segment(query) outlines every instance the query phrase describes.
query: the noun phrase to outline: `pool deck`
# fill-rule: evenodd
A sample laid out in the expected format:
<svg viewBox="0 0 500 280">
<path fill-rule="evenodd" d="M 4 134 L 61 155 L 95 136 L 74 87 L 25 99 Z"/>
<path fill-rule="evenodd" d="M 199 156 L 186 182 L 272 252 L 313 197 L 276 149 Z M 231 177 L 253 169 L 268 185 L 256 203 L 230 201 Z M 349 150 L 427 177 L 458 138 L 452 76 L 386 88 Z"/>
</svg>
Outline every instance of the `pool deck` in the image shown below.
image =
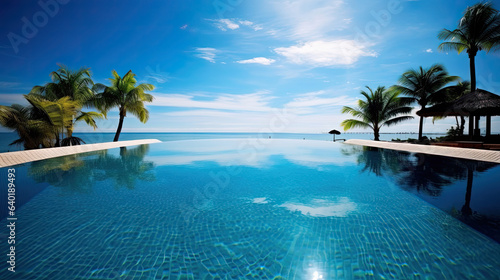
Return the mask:
<svg viewBox="0 0 500 280">
<path fill-rule="evenodd" d="M 58 147 L 41 149 L 0 153 L 0 168 L 34 161 L 81 153 L 101 150 L 120 147 L 140 145 L 142 144 L 161 143 L 161 141 L 156 139 L 146 139 L 142 140 L 135 140 L 127 141 L 109 142 L 93 144 L 80 145 L 76 146 Z"/>
<path fill-rule="evenodd" d="M 344 142 L 346 144 L 367 146 L 388 149 L 404 151 L 415 153 L 420 153 L 444 156 L 468 159 L 498 163 L 500 163 L 500 151 L 485 150 L 468 148 L 450 147 L 443 146 L 425 145 L 402 143 L 379 141 L 351 139 Z"/>
</svg>

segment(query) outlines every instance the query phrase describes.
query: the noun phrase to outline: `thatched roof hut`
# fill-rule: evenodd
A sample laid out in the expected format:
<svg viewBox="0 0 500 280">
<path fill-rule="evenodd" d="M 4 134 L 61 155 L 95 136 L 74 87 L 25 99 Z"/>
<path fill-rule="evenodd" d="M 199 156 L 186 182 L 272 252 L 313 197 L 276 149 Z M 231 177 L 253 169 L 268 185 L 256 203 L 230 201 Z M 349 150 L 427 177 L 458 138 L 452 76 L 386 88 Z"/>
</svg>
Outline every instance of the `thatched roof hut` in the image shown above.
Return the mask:
<svg viewBox="0 0 500 280">
<path fill-rule="evenodd" d="M 491 116 L 500 116 L 500 96 L 478 88 L 476 91 L 467 94 L 452 102 L 439 104 L 417 111 L 417 115 L 425 117 L 438 116 L 469 116 L 471 119 L 476 117 L 476 129 L 478 130 L 478 116 L 487 116 L 487 122 L 486 135 L 489 136 L 491 131 Z M 471 128 L 472 124 L 468 127 Z"/>
</svg>

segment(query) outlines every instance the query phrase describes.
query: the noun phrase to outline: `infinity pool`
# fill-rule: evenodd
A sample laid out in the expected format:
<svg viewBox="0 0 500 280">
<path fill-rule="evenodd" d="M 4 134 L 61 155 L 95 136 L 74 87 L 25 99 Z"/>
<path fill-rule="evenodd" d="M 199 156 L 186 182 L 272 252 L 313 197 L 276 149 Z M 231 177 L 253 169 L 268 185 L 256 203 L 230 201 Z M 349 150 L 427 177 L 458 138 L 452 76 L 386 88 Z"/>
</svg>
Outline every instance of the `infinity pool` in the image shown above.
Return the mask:
<svg viewBox="0 0 500 280">
<path fill-rule="evenodd" d="M 497 192 L 500 168 L 493 164 L 442 158 L 448 162 L 446 172 L 438 173 L 439 159 L 385 150 L 372 150 L 331 142 L 287 140 L 236 139 L 183 141 L 146 145 L 69 156 L 11 167 L 16 169 L 16 272 L 9 272 L 6 255 L 9 251 L 6 190 L 2 186 L 0 247 L 3 258 L 0 279 L 311 279 L 500 279 L 500 244 L 465 224 L 468 220 L 494 219 L 496 203 L 474 204 L 476 198 L 484 199 L 488 192 Z M 470 192 L 468 202 L 466 197 L 467 181 L 481 185 Z M 7 185 L 7 168 L 1 168 L 0 186 Z M 456 203 L 450 199 L 440 200 L 442 193 L 449 197 L 459 197 Z M 451 189 L 464 189 L 460 196 Z M 456 168 L 452 169 L 450 162 L 455 162 Z"/>
</svg>

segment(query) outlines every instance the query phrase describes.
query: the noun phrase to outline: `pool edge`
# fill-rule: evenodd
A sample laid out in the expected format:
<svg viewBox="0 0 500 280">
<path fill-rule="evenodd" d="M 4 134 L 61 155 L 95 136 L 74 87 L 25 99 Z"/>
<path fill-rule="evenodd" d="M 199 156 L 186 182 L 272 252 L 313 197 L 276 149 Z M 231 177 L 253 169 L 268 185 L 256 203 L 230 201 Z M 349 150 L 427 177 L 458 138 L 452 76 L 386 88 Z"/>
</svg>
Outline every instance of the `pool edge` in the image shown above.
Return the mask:
<svg viewBox="0 0 500 280">
<path fill-rule="evenodd" d="M 162 141 L 155 139 L 143 139 L 139 140 L 135 140 L 111 142 L 107 142 L 74 146 L 60 147 L 48 148 L 31 150 L 0 153 L 0 168 L 16 165 L 29 162 L 52 158 L 69 155 L 114 148 L 121 147 L 157 143 L 161 143 Z"/>
<path fill-rule="evenodd" d="M 349 139 L 343 143 L 345 144 L 367 146 L 388 149 L 404 151 L 416 153 L 420 153 L 443 156 L 481 161 L 500 163 L 500 151 L 483 150 L 467 148 L 447 147 L 441 146 L 425 145 L 405 143 L 398 143 L 379 141 L 355 139 Z"/>
</svg>

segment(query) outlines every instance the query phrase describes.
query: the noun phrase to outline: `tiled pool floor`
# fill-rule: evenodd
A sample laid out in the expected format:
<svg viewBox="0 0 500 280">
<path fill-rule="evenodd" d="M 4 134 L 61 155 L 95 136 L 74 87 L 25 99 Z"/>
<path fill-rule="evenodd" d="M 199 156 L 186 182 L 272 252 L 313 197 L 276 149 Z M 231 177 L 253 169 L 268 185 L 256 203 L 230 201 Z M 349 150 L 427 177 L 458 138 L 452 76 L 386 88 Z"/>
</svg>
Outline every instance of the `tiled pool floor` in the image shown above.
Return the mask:
<svg viewBox="0 0 500 280">
<path fill-rule="evenodd" d="M 339 144 L 310 141 L 267 141 L 263 148 L 242 156 L 241 141 L 225 140 L 221 141 L 185 141 L 127 148 L 126 152 L 115 149 L 104 153 L 83 155 L 79 159 L 85 165 L 59 173 L 63 179 L 52 183 L 18 210 L 19 223 L 16 247 L 18 269 L 14 276 L 5 270 L 0 271 L 0 279 L 497 279 L 500 274 L 500 245 L 452 217 L 400 188 L 387 179 L 368 172 L 362 172 L 356 156 L 343 153 Z M 86 174 L 81 180 L 83 188 L 64 184 L 79 173 Z M 1 225 L 1 236 L 7 236 L 4 218 Z M 0 249 L 6 253 L 6 242 L 2 242 Z M 34 168 L 27 165 L 18 168 Z"/>
</svg>

